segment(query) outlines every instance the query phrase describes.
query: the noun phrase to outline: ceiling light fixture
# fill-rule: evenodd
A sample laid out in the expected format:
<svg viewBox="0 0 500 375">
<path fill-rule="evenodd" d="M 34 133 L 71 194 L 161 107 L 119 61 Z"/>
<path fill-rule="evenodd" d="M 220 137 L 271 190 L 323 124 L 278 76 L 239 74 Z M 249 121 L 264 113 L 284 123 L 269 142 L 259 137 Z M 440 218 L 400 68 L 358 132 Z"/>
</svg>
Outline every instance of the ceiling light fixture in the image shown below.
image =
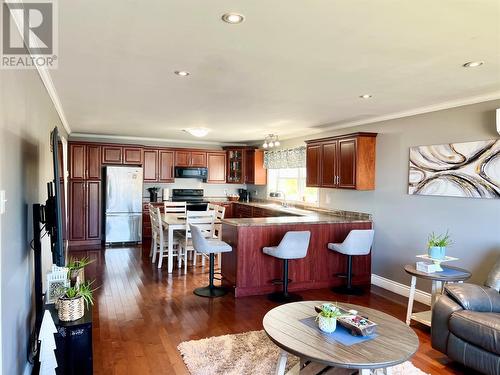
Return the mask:
<svg viewBox="0 0 500 375">
<path fill-rule="evenodd" d="M 211 129 L 200 127 L 196 128 L 192 128 L 184 129 L 184 131 L 196 137 L 203 137 L 207 135 Z"/>
<path fill-rule="evenodd" d="M 179 76 L 185 77 L 190 75 L 190 73 L 186 71 L 175 71 L 174 73 Z"/>
<path fill-rule="evenodd" d="M 472 62 L 468 62 L 464 64 L 463 63 L 463 67 L 469 68 L 478 67 L 484 64 L 484 62 L 482 61 L 470 61 Z"/>
<path fill-rule="evenodd" d="M 266 149 L 280 146 L 280 142 L 278 136 L 273 134 L 268 134 L 265 138 L 264 142 L 262 146 L 262 147 Z"/>
<path fill-rule="evenodd" d="M 363 99 L 369 99 L 373 97 L 371 94 L 365 94 L 358 96 Z"/>
<path fill-rule="evenodd" d="M 221 18 L 225 22 L 231 24 L 238 24 L 243 22 L 245 18 L 243 15 L 236 13 L 224 13 Z"/>
</svg>

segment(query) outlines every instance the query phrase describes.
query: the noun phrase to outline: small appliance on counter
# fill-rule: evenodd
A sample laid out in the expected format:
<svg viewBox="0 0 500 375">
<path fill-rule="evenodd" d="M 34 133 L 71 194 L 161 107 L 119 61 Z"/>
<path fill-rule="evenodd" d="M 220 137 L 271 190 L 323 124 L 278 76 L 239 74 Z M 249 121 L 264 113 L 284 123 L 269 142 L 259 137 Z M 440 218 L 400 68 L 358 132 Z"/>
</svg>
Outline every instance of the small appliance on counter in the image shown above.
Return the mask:
<svg viewBox="0 0 500 375">
<path fill-rule="evenodd" d="M 164 201 L 168 201 L 170 198 L 170 189 L 168 188 L 163 188 L 162 191 L 162 200 Z"/>
<path fill-rule="evenodd" d="M 151 187 L 146 189 L 149 191 L 150 197 L 150 202 L 157 202 L 158 196 L 158 191 L 161 189 L 158 187 Z"/>
<path fill-rule="evenodd" d="M 250 197 L 250 193 L 248 190 L 239 188 L 241 189 L 238 189 L 239 199 L 240 202 L 248 202 L 251 200 Z"/>
</svg>

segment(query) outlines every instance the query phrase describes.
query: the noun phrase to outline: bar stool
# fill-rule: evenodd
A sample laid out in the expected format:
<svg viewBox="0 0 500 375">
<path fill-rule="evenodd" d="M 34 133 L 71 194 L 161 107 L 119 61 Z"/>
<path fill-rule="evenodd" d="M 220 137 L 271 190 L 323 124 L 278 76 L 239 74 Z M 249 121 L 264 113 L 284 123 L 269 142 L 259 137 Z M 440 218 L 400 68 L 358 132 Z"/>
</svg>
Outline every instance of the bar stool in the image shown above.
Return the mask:
<svg viewBox="0 0 500 375">
<path fill-rule="evenodd" d="M 195 251 L 204 254 L 209 254 L 209 285 L 205 287 L 197 288 L 194 290 L 194 294 L 204 297 L 219 297 L 228 293 L 224 288 L 215 286 L 214 284 L 215 266 L 215 253 L 231 252 L 232 248 L 230 245 L 220 240 L 213 238 L 213 231 L 208 232 L 208 231 L 203 232 L 200 228 L 193 224 L 189 224 L 191 229 L 192 243 Z"/>
<path fill-rule="evenodd" d="M 352 286 L 352 256 L 369 255 L 373 241 L 374 235 L 374 230 L 351 230 L 344 241 L 341 243 L 329 243 L 327 248 L 342 254 L 347 255 L 347 275 L 343 274 L 339 274 L 338 276 L 347 277 L 347 285 L 333 288 L 332 290 L 337 293 L 353 295 L 359 295 L 363 293 L 362 288 Z"/>
<path fill-rule="evenodd" d="M 282 291 L 269 294 L 268 298 L 273 301 L 278 302 L 289 302 L 301 300 L 303 299 L 300 295 L 294 294 L 288 292 L 288 284 L 290 280 L 288 278 L 288 260 L 304 258 L 306 256 L 310 240 L 310 231 L 289 231 L 284 236 L 279 245 L 275 247 L 264 247 L 262 251 L 266 254 L 283 260 L 283 279 L 279 281 L 282 283 L 283 287 Z"/>
</svg>

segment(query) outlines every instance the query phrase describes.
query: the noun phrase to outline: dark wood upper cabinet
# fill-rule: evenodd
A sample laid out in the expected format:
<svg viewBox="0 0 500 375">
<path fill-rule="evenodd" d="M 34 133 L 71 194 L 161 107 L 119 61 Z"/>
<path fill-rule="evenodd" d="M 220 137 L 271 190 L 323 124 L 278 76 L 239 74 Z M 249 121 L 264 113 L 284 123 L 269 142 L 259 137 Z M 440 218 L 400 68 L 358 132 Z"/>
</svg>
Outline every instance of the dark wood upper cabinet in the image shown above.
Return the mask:
<svg viewBox="0 0 500 375">
<path fill-rule="evenodd" d="M 309 187 L 317 187 L 321 186 L 321 153 L 322 149 L 321 145 L 308 145 L 306 152 L 306 185 Z"/>
<path fill-rule="evenodd" d="M 306 161 L 307 175 L 306 182 L 307 186 L 340 188 L 362 190 L 373 190 L 375 187 L 375 171 L 376 133 L 354 133 L 341 136 L 307 141 L 307 163 Z"/>
<path fill-rule="evenodd" d="M 207 167 L 207 153 L 203 151 L 179 150 L 175 150 L 175 166 L 184 167 Z"/>
<path fill-rule="evenodd" d="M 158 150 L 152 149 L 145 149 L 143 153 L 143 180 L 149 182 L 154 182 L 158 181 L 158 154 L 159 156 Z"/>
<path fill-rule="evenodd" d="M 159 182 L 165 182 L 169 183 L 174 182 L 174 151 L 168 150 L 159 150 L 159 167 L 158 165 L 159 171 Z"/>
<path fill-rule="evenodd" d="M 175 151 L 175 166 L 179 166 L 186 167 L 190 166 L 190 162 L 191 152 L 189 151 Z"/>
<path fill-rule="evenodd" d="M 123 164 L 142 165 L 143 163 L 143 155 L 142 148 L 138 147 L 131 147 L 125 146 L 127 147 L 123 147 Z"/>
<path fill-rule="evenodd" d="M 326 143 L 321 145 L 322 150 L 321 167 L 321 187 L 335 187 L 337 182 L 337 152 L 338 142 L 334 141 L 330 143 Z"/>
<path fill-rule="evenodd" d="M 338 141 L 338 148 L 339 146 L 338 155 L 339 159 L 338 168 L 338 179 L 337 183 L 339 188 L 347 188 L 356 189 L 356 139 L 343 139 Z"/>
<path fill-rule="evenodd" d="M 102 163 L 105 164 L 122 164 L 123 160 L 123 147 L 119 146 L 112 146 L 106 145 L 102 147 Z"/>
<path fill-rule="evenodd" d="M 85 174 L 86 169 L 85 162 L 85 152 L 86 148 L 85 145 L 79 144 L 70 144 L 69 147 L 70 153 L 69 151 L 70 157 L 70 179 L 85 179 Z"/>
<path fill-rule="evenodd" d="M 264 150 L 257 150 L 251 149 L 245 151 L 245 183 L 257 185 L 263 185 L 267 184 L 267 171 L 264 167 Z"/>
<path fill-rule="evenodd" d="M 101 180 L 102 175 L 101 166 L 101 146 L 97 145 L 86 145 L 86 164 L 87 174 L 86 178 L 90 180 Z"/>
<path fill-rule="evenodd" d="M 207 154 L 206 152 L 198 151 L 192 151 L 191 154 L 191 163 L 190 165 L 194 167 L 207 167 Z"/>
<path fill-rule="evenodd" d="M 207 180 L 208 183 L 226 183 L 226 152 L 207 152 L 208 179 Z"/>
<path fill-rule="evenodd" d="M 241 148 L 224 148 L 227 153 L 227 167 L 226 174 L 227 172 L 226 181 L 228 183 L 235 183 L 239 184 L 244 183 L 244 155 L 245 149 Z"/>
</svg>

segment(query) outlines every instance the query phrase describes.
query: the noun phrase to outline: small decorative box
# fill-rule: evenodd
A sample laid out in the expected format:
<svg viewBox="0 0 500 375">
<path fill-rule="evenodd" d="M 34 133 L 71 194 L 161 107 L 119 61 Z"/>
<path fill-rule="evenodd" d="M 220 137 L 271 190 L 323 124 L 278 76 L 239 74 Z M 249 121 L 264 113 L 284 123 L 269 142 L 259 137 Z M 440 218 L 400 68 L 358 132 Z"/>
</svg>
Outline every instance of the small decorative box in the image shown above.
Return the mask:
<svg viewBox="0 0 500 375">
<path fill-rule="evenodd" d="M 357 312 L 353 310 L 348 311 L 343 309 L 339 307 L 340 312 L 345 315 L 337 318 L 338 323 L 350 331 L 351 335 L 356 336 L 368 336 L 376 333 L 377 323 L 371 321 L 366 317 L 357 314 Z M 315 310 L 318 314 L 321 310 L 321 306 L 315 306 Z"/>
<path fill-rule="evenodd" d="M 439 264 L 432 264 L 424 262 L 416 262 L 416 270 L 421 272 L 428 273 L 432 273 L 440 271 L 440 269 Z"/>
</svg>

